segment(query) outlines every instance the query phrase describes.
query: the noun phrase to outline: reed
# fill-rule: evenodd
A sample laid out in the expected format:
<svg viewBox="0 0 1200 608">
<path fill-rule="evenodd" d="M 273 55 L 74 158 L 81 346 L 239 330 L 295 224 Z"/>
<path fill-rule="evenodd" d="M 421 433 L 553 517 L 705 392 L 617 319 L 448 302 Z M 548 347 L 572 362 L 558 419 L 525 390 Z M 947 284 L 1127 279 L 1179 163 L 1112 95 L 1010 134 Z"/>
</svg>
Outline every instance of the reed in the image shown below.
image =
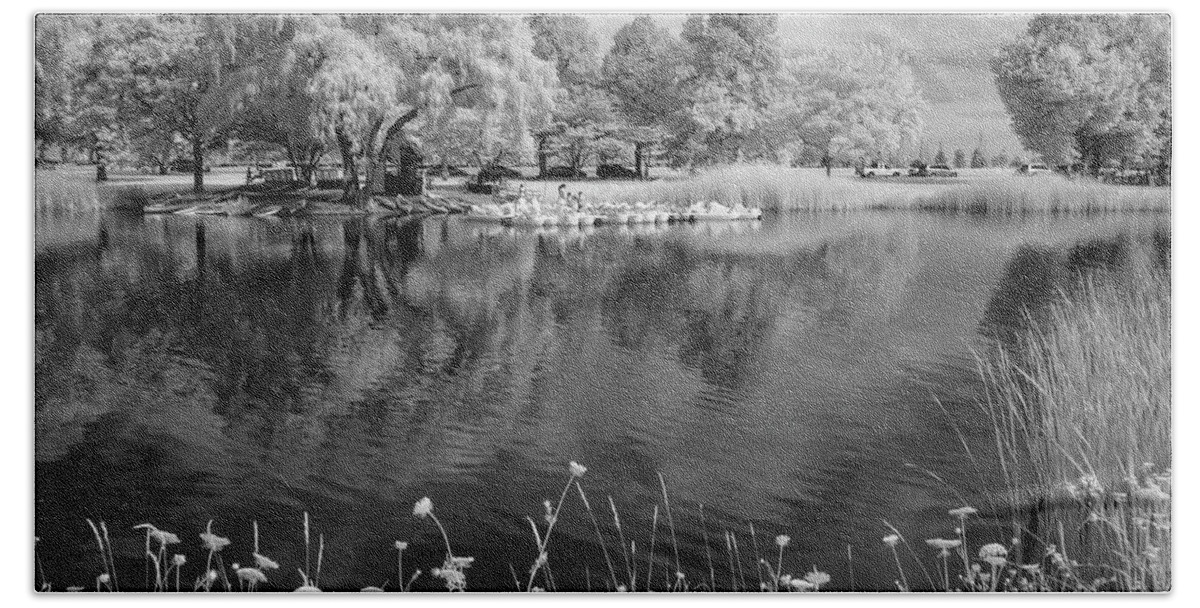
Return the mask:
<svg viewBox="0 0 1200 608">
<path fill-rule="evenodd" d="M 1072 536 L 1074 551 L 1083 564 L 1081 572 L 1120 590 L 1161 590 L 1170 586 L 1171 334 L 1171 294 L 1169 271 L 1151 261 L 1149 253 L 1137 248 L 1124 268 L 1083 275 L 1073 290 L 1063 292 L 1042 318 L 1028 318 L 1027 329 L 1016 345 L 997 345 L 990 356 L 979 356 L 979 372 L 987 388 L 983 406 L 993 425 L 996 456 L 1008 487 L 1005 496 L 1016 513 L 1027 513 L 1023 533 L 1066 552 L 1066 541 L 1039 531 L 1065 525 L 1080 532 Z"/>
<path fill-rule="evenodd" d="M 835 212 L 877 209 L 911 209 L 946 212 L 977 213 L 1045 213 L 1170 210 L 1170 189 L 1102 184 L 1086 178 L 1069 179 L 1058 175 L 1029 177 L 991 172 L 937 181 L 909 178 L 858 178 L 842 171 L 828 178 L 823 171 L 774 165 L 735 165 L 709 169 L 693 175 L 653 181 L 567 182 L 569 191 L 586 191 L 588 200 L 631 203 L 640 201 L 682 206 L 701 201 L 715 201 L 728 206 L 745 205 L 770 211 Z M 544 201 L 553 199 L 555 184 L 545 183 L 526 188 Z"/>
</svg>

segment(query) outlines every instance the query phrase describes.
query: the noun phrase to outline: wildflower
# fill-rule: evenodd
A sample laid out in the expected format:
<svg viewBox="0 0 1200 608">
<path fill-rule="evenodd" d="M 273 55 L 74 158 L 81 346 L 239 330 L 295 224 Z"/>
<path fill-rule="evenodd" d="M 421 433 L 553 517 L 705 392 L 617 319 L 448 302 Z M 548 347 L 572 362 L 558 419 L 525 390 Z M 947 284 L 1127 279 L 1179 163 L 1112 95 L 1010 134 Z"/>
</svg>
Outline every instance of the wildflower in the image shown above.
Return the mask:
<svg viewBox="0 0 1200 608">
<path fill-rule="evenodd" d="M 102 584 L 108 584 L 111 579 L 110 575 L 107 573 L 101 573 L 96 579 Z"/>
<path fill-rule="evenodd" d="M 573 477 L 582 477 L 587 471 L 586 467 L 574 461 L 570 461 L 569 466 L 570 472 Z"/>
<path fill-rule="evenodd" d="M 469 567 L 473 562 L 475 558 L 473 557 L 468 557 L 454 556 L 450 558 L 452 566 L 460 569 L 464 569 Z"/>
<path fill-rule="evenodd" d="M 215 535 L 210 532 L 206 532 L 199 535 L 205 547 L 206 548 L 213 552 L 218 552 L 231 543 L 229 539 Z"/>
<path fill-rule="evenodd" d="M 416 502 L 413 509 L 413 515 L 422 518 L 429 516 L 432 512 L 433 508 L 433 503 L 429 497 L 424 497 Z"/>
<path fill-rule="evenodd" d="M 617 592 L 627 592 L 628 590 L 626 586 L 627 585 L 622 584 L 617 586 Z"/>
<path fill-rule="evenodd" d="M 321 592 L 320 588 L 310 585 L 306 584 L 294 590 L 294 592 Z"/>
<path fill-rule="evenodd" d="M 895 547 L 899 540 L 899 536 L 895 534 L 891 534 L 883 537 L 882 541 L 890 547 Z"/>
<path fill-rule="evenodd" d="M 255 585 L 267 582 L 267 578 L 263 572 L 257 568 L 247 567 L 235 569 L 238 579 L 251 585 Z"/>
<path fill-rule="evenodd" d="M 382 588 L 371 586 L 361 588 L 360 592 L 367 593 L 380 593 L 384 591 Z"/>
<path fill-rule="evenodd" d="M 998 543 L 990 543 L 981 547 L 979 551 L 979 558 L 983 561 L 994 567 L 1002 567 L 1006 562 L 1006 558 L 1008 551 L 1006 547 Z"/>
<path fill-rule="evenodd" d="M 179 554 L 175 554 L 172 559 L 172 563 L 178 568 L 186 563 L 186 559 L 185 555 Z"/>
<path fill-rule="evenodd" d="M 784 574 L 779 577 L 779 581 L 782 585 L 787 586 L 791 584 L 793 577 L 789 574 Z"/>
<path fill-rule="evenodd" d="M 539 568 L 543 566 L 547 563 L 548 559 L 548 554 L 545 552 L 541 552 L 538 557 L 535 563 L 535 567 Z"/>
<path fill-rule="evenodd" d="M 926 543 L 934 548 L 946 551 L 950 549 L 957 548 L 961 543 L 961 541 L 957 539 L 946 539 L 936 538 L 934 539 L 926 539 Z"/>
<path fill-rule="evenodd" d="M 267 557 L 258 553 L 254 553 L 253 556 L 255 559 L 257 568 L 263 570 L 274 569 L 278 569 L 279 567 L 278 563 Z"/>
<path fill-rule="evenodd" d="M 683 580 L 686 578 L 684 573 L 682 572 L 676 571 L 676 576 L 678 580 Z"/>
<path fill-rule="evenodd" d="M 830 575 L 824 572 L 819 571 L 815 568 L 810 572 L 807 573 L 803 579 L 815 586 L 818 587 L 829 582 L 831 579 Z"/>
<path fill-rule="evenodd" d="M 794 590 L 803 592 L 812 590 L 816 588 L 814 584 L 806 580 L 797 578 L 791 580 L 790 585 Z"/>
<path fill-rule="evenodd" d="M 544 588 L 535 586 L 530 589 L 531 592 L 544 592 L 545 590 Z"/>
<path fill-rule="evenodd" d="M 179 537 L 172 533 L 156 528 L 153 524 L 146 523 L 133 526 L 133 529 L 147 529 L 149 536 L 158 542 L 163 545 L 180 543 Z"/>
<path fill-rule="evenodd" d="M 786 547 L 790 542 L 790 537 L 787 535 L 778 535 L 775 540 L 775 543 L 780 547 Z"/>
<path fill-rule="evenodd" d="M 949 511 L 950 515 L 957 517 L 961 520 L 965 520 L 968 516 L 976 514 L 978 512 L 975 508 L 968 506 L 963 506 Z"/>
<path fill-rule="evenodd" d="M 405 541 L 401 541 L 397 540 L 395 543 L 395 548 L 400 551 L 406 550 L 408 547 L 408 543 Z"/>
<path fill-rule="evenodd" d="M 215 570 L 209 569 L 205 576 L 205 578 L 210 582 L 215 581 L 218 575 Z"/>
</svg>

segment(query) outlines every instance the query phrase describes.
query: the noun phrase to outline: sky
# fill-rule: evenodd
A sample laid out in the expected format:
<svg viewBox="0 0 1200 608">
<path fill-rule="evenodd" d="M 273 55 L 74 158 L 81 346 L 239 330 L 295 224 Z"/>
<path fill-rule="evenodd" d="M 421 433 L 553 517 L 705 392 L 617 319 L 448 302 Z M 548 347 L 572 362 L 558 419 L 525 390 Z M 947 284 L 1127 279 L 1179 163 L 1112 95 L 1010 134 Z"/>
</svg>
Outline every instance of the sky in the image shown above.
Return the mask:
<svg viewBox="0 0 1200 608">
<path fill-rule="evenodd" d="M 969 153 L 981 142 L 988 157 L 1003 151 L 1011 155 L 1022 151 L 997 92 L 988 61 L 1003 45 L 1016 38 L 1024 29 L 1031 14 L 942 13 L 938 14 L 901 13 L 897 14 L 815 14 L 793 13 L 781 15 L 779 29 L 785 45 L 796 48 L 853 48 L 872 44 L 906 53 L 914 58 L 913 71 L 926 102 L 923 144 L 930 158 L 941 145 L 949 155 L 958 147 Z M 586 15 L 606 52 L 615 32 L 637 15 L 616 13 Z M 678 35 L 687 16 L 683 13 L 653 14 L 658 23 Z"/>
</svg>

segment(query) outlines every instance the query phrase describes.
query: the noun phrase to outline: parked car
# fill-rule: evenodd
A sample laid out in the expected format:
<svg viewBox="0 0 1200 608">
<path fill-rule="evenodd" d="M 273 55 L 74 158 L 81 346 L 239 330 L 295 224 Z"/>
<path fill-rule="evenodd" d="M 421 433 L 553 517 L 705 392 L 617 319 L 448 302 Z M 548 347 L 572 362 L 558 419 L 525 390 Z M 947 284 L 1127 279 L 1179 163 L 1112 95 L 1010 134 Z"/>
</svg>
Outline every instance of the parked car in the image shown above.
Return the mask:
<svg viewBox="0 0 1200 608">
<path fill-rule="evenodd" d="M 618 164 L 602 164 L 597 167 L 596 173 L 596 177 L 602 179 L 637 179 L 639 176 L 636 170 L 630 169 Z"/>
<path fill-rule="evenodd" d="M 1047 175 L 1053 171 L 1044 163 L 1025 163 L 1018 170 L 1019 174 L 1028 176 Z"/>
<path fill-rule="evenodd" d="M 930 165 L 927 169 L 927 175 L 934 177 L 958 177 L 958 172 L 947 165 L 941 164 L 936 165 Z"/>
<path fill-rule="evenodd" d="M 476 181 L 480 183 L 495 182 L 505 179 L 522 179 L 522 174 L 514 169 L 500 165 L 491 165 L 480 169 L 476 177 Z"/>
<path fill-rule="evenodd" d="M 174 172 L 189 173 L 193 173 L 195 165 L 193 159 L 189 158 L 175 158 L 170 165 L 170 170 Z M 211 172 L 211 165 L 205 163 L 203 167 L 203 172 Z"/>
<path fill-rule="evenodd" d="M 862 170 L 862 176 L 865 177 L 888 176 L 901 176 L 901 169 L 898 167 L 893 167 L 886 164 L 877 162 L 870 165 Z"/>
<path fill-rule="evenodd" d="M 584 171 L 575 170 L 566 166 L 555 166 L 547 169 L 541 176 L 545 178 L 566 179 L 580 179 L 588 177 Z"/>
</svg>

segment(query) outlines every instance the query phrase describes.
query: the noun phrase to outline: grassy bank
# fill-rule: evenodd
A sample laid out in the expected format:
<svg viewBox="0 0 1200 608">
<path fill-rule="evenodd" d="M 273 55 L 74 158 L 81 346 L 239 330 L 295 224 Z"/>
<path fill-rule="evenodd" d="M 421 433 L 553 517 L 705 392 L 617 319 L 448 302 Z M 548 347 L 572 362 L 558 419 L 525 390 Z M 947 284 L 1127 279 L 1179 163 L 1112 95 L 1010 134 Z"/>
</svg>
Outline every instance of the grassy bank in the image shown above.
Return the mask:
<svg viewBox="0 0 1200 608">
<path fill-rule="evenodd" d="M 1018 510 L 1026 510 L 1025 531 L 1048 544 L 1067 545 L 1093 576 L 1111 580 L 1106 584 L 1120 590 L 1163 590 L 1170 587 L 1171 347 L 1171 291 L 1169 271 L 1151 261 L 1151 252 L 1135 249 L 1125 269 L 1100 271 L 1081 277 L 1077 288 L 1062 295 L 1042 319 L 1031 322 L 1017 347 L 998 347 L 993 356 L 981 360 L 980 370 L 987 387 L 986 411 L 995 429 L 996 453 L 1008 481 L 1007 498 Z"/>
<path fill-rule="evenodd" d="M 685 205 L 697 201 L 716 201 L 726 205 L 744 204 L 774 211 L 847 211 L 867 209 L 914 209 L 977 213 L 1057 212 L 1091 212 L 1117 210 L 1166 210 L 1170 208 L 1170 189 L 1106 185 L 1087 180 L 1070 180 L 1060 176 L 1023 177 L 1008 173 L 990 171 L 966 174 L 960 178 L 931 180 L 905 177 L 863 179 L 841 170 L 828 178 L 823 171 L 762 165 L 747 165 L 712 169 L 693 176 L 644 182 L 632 181 L 605 181 L 565 182 L 571 192 L 584 191 L 585 200 L 630 202 L 651 201 Z M 557 183 L 541 182 L 528 185 L 544 199 L 554 199 Z"/>
</svg>

